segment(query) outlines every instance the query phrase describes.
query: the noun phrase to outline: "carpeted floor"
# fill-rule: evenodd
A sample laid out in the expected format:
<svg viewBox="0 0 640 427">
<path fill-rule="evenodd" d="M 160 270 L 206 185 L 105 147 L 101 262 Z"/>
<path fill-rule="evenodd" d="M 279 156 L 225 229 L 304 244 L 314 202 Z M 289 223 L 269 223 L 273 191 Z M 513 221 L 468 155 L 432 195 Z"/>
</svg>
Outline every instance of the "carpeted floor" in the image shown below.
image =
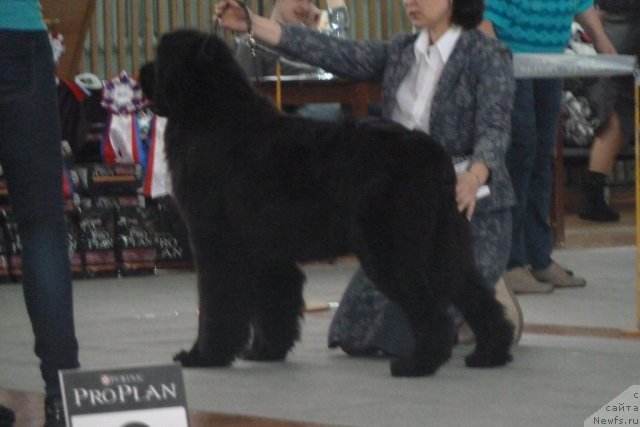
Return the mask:
<svg viewBox="0 0 640 427">
<path fill-rule="evenodd" d="M 472 349 L 463 345 L 456 348 L 452 360 L 433 377 L 416 379 L 395 379 L 389 376 L 387 361 L 382 358 L 356 359 L 326 347 L 326 332 L 331 319 L 330 311 L 307 313 L 302 339 L 285 363 L 263 364 L 240 361 L 229 369 L 184 369 L 189 407 L 195 411 L 231 414 L 334 425 L 359 426 L 581 426 L 586 418 L 630 386 L 640 382 L 639 342 L 636 335 L 626 339 L 606 339 L 589 336 L 556 335 L 526 332 L 514 353 L 515 361 L 504 369 L 475 370 L 464 367 L 463 356 Z M 83 366 L 87 368 L 124 367 L 170 363 L 172 354 L 191 345 L 196 332 L 195 274 L 170 272 L 154 276 L 113 279 L 78 280 L 75 284 L 77 330 Z M 589 280 L 585 289 L 564 290 L 543 296 L 524 296 L 520 298 L 527 324 L 578 326 L 591 330 L 614 329 L 636 330 L 636 251 L 634 245 L 609 248 L 586 248 L 557 250 L 556 258 Z M 0 389 L 40 393 L 42 389 L 20 285 L 0 285 Z M 307 300 L 316 303 L 337 301 L 356 265 L 348 260 L 332 265 L 312 265 L 305 268 L 308 277 Z M 19 427 L 36 426 L 21 414 Z M 249 421 L 237 425 L 259 425 Z"/>
</svg>

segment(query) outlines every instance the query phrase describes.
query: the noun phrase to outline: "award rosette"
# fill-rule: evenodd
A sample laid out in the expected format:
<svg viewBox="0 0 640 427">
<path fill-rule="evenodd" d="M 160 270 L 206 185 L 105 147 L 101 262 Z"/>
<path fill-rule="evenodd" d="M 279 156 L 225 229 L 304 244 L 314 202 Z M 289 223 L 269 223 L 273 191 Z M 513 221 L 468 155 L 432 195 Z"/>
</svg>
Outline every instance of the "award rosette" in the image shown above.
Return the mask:
<svg viewBox="0 0 640 427">
<path fill-rule="evenodd" d="M 124 70 L 116 77 L 107 82 L 103 90 L 103 98 L 101 104 L 110 114 L 102 147 L 102 155 L 106 164 L 128 163 L 147 164 L 142 146 L 138 122 L 136 113 L 145 107 L 146 101 L 143 96 L 140 84 L 135 80 L 130 78 Z"/>
<path fill-rule="evenodd" d="M 111 113 L 120 115 L 133 113 L 142 109 L 146 104 L 140 84 L 135 80 L 129 77 L 124 70 L 118 76 L 112 79 L 105 84 L 101 105 Z"/>
</svg>

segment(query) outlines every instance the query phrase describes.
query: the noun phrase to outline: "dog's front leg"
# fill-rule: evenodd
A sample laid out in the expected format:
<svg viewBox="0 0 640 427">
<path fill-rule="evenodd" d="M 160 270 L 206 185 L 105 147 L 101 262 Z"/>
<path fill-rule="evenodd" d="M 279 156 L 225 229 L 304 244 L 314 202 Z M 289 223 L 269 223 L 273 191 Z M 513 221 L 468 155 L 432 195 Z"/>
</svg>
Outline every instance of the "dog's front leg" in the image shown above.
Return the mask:
<svg viewBox="0 0 640 427">
<path fill-rule="evenodd" d="M 256 295 L 255 314 L 252 322 L 253 330 L 253 337 L 251 345 L 243 354 L 243 359 L 258 361 L 275 361 L 284 360 L 300 335 L 300 319 L 304 310 L 303 287 L 305 277 L 295 262 L 280 261 L 274 260 L 261 267 L 256 285 Z"/>
<path fill-rule="evenodd" d="M 198 236 L 191 235 L 198 278 L 199 308 L 199 318 L 198 337 L 190 352 L 183 351 L 175 356 L 174 360 L 178 361 L 184 366 L 228 366 L 239 355 L 248 342 L 255 297 L 253 290 L 253 268 L 247 264 L 248 257 L 243 252 L 232 236 L 212 236 L 201 232 Z"/>
</svg>

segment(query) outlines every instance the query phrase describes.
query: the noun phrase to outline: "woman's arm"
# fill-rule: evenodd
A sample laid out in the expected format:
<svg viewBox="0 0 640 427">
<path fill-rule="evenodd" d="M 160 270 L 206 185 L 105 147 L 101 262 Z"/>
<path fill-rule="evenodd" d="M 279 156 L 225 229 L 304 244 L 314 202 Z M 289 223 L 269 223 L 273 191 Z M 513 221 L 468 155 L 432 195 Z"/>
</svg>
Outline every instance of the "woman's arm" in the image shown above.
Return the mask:
<svg viewBox="0 0 640 427">
<path fill-rule="evenodd" d="M 593 40 L 595 49 L 599 53 L 610 54 L 614 54 L 618 53 L 604 31 L 603 25 L 599 15 L 595 8 L 593 6 L 575 16 L 575 20 L 580 24 Z"/>
<path fill-rule="evenodd" d="M 277 49 L 284 54 L 313 65 L 340 76 L 358 80 L 375 81 L 382 81 L 387 59 L 389 43 L 385 42 L 365 41 L 358 42 L 351 40 L 330 36 L 299 25 L 285 25 L 282 29 L 282 37 Z"/>
<path fill-rule="evenodd" d="M 511 140 L 511 116 L 515 86 L 512 57 L 511 53 L 506 46 L 493 42 L 491 47 L 483 49 L 483 58 L 477 58 L 476 62 L 479 66 L 477 72 L 477 104 L 475 118 L 475 131 L 476 137 L 471 162 L 477 161 L 482 163 L 490 170 L 502 164 Z"/>
<path fill-rule="evenodd" d="M 281 25 L 276 21 L 250 13 L 254 37 L 261 42 L 274 47 L 286 55 L 341 76 L 359 80 L 382 81 L 387 55 L 388 43 L 382 42 L 358 42 L 329 36 L 313 29 L 299 25 Z M 238 32 L 247 32 L 247 18 L 243 7 L 238 4 L 236 0 L 224 0 L 215 5 L 215 15 L 223 27 Z"/>
<path fill-rule="evenodd" d="M 504 167 L 504 160 L 511 138 L 511 116 L 515 86 L 511 54 L 507 47 L 493 40 L 489 45 L 480 46 L 476 49 L 475 66 L 472 71 L 477 76 L 476 93 L 476 106 L 474 127 L 475 141 L 471 158 L 471 165 L 467 172 L 460 175 L 456 189 L 456 197 L 459 209 L 466 212 L 468 218 L 471 218 L 476 205 L 475 195 L 478 188 L 490 180 L 492 170 Z"/>
</svg>

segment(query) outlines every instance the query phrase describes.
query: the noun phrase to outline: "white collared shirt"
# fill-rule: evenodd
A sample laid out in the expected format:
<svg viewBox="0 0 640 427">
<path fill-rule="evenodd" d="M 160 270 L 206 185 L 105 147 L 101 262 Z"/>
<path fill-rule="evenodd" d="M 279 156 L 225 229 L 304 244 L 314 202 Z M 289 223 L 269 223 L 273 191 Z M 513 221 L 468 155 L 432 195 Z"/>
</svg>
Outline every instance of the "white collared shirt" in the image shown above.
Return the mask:
<svg viewBox="0 0 640 427">
<path fill-rule="evenodd" d="M 430 38 L 427 30 L 422 30 L 414 45 L 416 60 L 402 82 L 396 95 L 397 101 L 392 113 L 392 120 L 401 124 L 410 129 L 419 129 L 429 133 L 430 127 L 430 117 L 433 97 L 439 80 L 445 65 L 449 58 L 462 32 L 462 28 L 458 26 L 452 26 L 442 35 L 436 43 L 430 46 Z"/>
</svg>

